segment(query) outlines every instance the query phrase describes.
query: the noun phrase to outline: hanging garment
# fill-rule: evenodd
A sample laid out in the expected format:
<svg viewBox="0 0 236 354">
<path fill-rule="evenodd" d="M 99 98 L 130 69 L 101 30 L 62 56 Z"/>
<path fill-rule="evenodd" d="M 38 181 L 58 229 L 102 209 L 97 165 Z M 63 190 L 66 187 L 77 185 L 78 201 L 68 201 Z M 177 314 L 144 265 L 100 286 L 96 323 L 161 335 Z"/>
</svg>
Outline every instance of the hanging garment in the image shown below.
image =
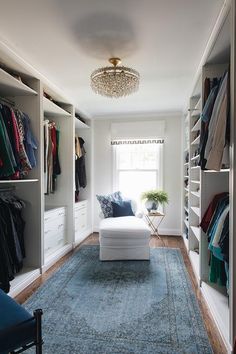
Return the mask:
<svg viewBox="0 0 236 354">
<path fill-rule="evenodd" d="M 48 123 L 49 125 L 49 120 L 45 120 L 44 123 L 44 194 L 48 194 L 48 158 L 49 140 L 49 136 L 48 129 L 49 131 Z"/>
<path fill-rule="evenodd" d="M 34 168 L 36 165 L 36 158 L 35 154 L 37 149 L 37 144 L 36 140 L 33 135 L 30 126 L 30 120 L 27 114 L 23 113 L 23 124 L 25 133 L 24 140 L 24 144 L 26 152 L 30 162 L 31 167 Z"/>
<path fill-rule="evenodd" d="M 6 292 L 8 292 L 10 288 L 10 281 L 14 279 L 14 275 L 22 269 L 23 265 L 23 260 L 25 256 L 24 233 L 25 223 L 21 215 L 24 203 L 16 197 L 9 195 L 1 195 L 0 198 L 0 288 Z"/>
<path fill-rule="evenodd" d="M 220 248 L 219 245 L 219 240 L 220 240 L 224 225 L 226 218 L 229 213 L 229 205 L 227 205 L 222 213 L 219 218 L 216 229 L 215 228 L 214 236 L 211 243 L 213 247 Z"/>
<path fill-rule="evenodd" d="M 207 161 L 206 166 L 207 169 L 213 169 L 218 171 L 221 169 L 224 149 L 226 144 L 226 129 L 229 110 L 228 103 L 228 72 L 226 72 L 221 83 L 217 96 L 215 101 L 211 119 L 209 125 L 209 132 L 205 150 L 204 157 Z"/>
<path fill-rule="evenodd" d="M 87 185 L 86 171 L 85 158 L 86 152 L 84 147 L 85 141 L 80 137 L 76 137 L 75 142 L 75 147 L 79 142 L 80 148 L 76 147 L 76 151 L 79 151 L 80 155 L 80 158 L 77 154 L 75 157 L 75 189 L 78 193 L 80 188 L 85 188 Z"/>
<path fill-rule="evenodd" d="M 57 188 L 57 178 L 61 173 L 61 168 L 59 158 L 59 150 L 60 132 L 58 128 L 56 127 L 56 123 L 45 120 L 44 123 L 44 193 L 47 194 L 54 193 Z"/>
<path fill-rule="evenodd" d="M 19 153 L 21 166 L 20 171 L 20 173 L 22 177 L 26 176 L 28 173 L 32 168 L 28 157 L 26 152 L 24 143 L 25 137 L 25 133 L 22 118 L 22 112 L 21 112 L 18 110 L 17 110 L 13 113 L 15 113 L 16 120 L 18 128 L 20 143 L 19 141 L 20 149 Z"/>
<path fill-rule="evenodd" d="M 0 106 L 0 146 L 0 179 L 20 179 L 25 177 L 32 168 L 36 166 L 35 150 L 37 149 L 37 145 L 30 127 L 30 118 L 24 113 L 19 110 L 15 110 L 9 106 L 1 103 Z"/>
<path fill-rule="evenodd" d="M 200 115 L 201 123 L 200 138 L 199 151 L 200 157 L 199 161 L 199 165 L 204 171 L 206 163 L 206 159 L 204 158 L 206 145 L 207 144 L 208 136 L 208 129 L 209 123 L 211 118 L 214 105 L 217 95 L 220 83 L 218 80 L 214 79 L 212 83 L 213 87 L 210 92 L 203 109 L 201 116 Z"/>
<path fill-rule="evenodd" d="M 228 196 L 228 192 L 225 192 L 215 195 L 213 199 L 209 205 L 201 221 L 200 225 L 203 231 L 206 233 L 217 206 L 219 201 L 223 198 Z"/>
<path fill-rule="evenodd" d="M 14 174 L 15 173 L 16 163 L 12 149 L 8 135 L 6 129 L 1 112 L 0 113 L 0 142 L 1 140 L 0 147 L 0 177 L 2 178 L 10 176 Z"/>
<path fill-rule="evenodd" d="M 229 193 L 222 193 L 215 196 L 209 205 L 204 215 L 200 225 L 208 237 L 208 241 L 209 243 L 208 248 L 210 252 L 210 259 L 209 280 L 220 285 L 226 285 L 228 290 L 229 284 L 229 276 L 228 272 L 229 266 L 228 264 L 229 260 L 229 247 L 228 249 L 229 243 Z"/>
</svg>

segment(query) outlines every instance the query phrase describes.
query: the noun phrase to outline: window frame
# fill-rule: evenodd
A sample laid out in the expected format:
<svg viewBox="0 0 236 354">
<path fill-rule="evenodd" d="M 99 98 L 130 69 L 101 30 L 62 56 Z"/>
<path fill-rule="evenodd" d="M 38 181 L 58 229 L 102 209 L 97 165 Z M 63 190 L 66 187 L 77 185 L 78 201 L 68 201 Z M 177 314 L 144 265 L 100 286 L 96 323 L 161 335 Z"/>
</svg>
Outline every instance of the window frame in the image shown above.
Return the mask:
<svg viewBox="0 0 236 354">
<path fill-rule="evenodd" d="M 117 155 L 118 151 L 117 147 L 119 147 L 119 145 L 112 145 L 112 159 L 113 163 L 112 172 L 113 191 L 115 191 L 119 189 L 119 176 L 118 176 L 120 171 L 129 171 L 133 172 L 137 171 L 144 172 L 156 172 L 156 188 L 159 189 L 163 189 L 163 185 L 164 165 L 164 145 L 165 144 L 161 143 L 159 145 L 160 147 L 159 164 L 157 169 L 118 169 L 117 166 Z M 159 186 L 158 183 L 158 178 L 159 180 Z M 143 146 L 145 145 L 144 143 Z"/>
</svg>

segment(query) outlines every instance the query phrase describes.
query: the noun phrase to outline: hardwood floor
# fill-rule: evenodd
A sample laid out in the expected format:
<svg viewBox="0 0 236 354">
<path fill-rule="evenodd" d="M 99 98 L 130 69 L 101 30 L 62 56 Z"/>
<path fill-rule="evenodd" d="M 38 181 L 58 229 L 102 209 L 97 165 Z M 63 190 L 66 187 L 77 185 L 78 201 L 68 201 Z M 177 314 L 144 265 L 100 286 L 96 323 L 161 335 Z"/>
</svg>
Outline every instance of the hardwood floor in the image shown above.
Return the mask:
<svg viewBox="0 0 236 354">
<path fill-rule="evenodd" d="M 215 354 L 227 354 L 227 351 L 216 327 L 199 288 L 198 287 L 185 247 L 184 243 L 181 237 L 171 236 L 161 236 L 161 240 L 156 237 L 152 237 L 150 243 L 150 247 L 154 248 L 161 247 L 178 248 L 180 249 L 193 286 L 202 314 L 203 318 L 213 350 Z M 31 285 L 15 298 L 20 303 L 22 303 L 33 294 L 35 290 L 49 278 L 73 253 L 77 251 L 79 247 L 83 244 L 98 245 L 98 234 L 94 233 L 87 238 L 84 242 L 73 251 L 66 255 Z"/>
</svg>

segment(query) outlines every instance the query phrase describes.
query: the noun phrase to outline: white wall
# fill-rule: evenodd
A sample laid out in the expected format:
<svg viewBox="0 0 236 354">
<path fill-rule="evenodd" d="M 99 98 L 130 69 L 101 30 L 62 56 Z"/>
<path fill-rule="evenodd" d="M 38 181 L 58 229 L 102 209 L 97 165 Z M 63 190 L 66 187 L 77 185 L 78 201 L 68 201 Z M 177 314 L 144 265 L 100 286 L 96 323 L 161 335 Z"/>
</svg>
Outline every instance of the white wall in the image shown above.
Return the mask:
<svg viewBox="0 0 236 354">
<path fill-rule="evenodd" d="M 170 235 L 181 235 L 181 116 L 168 117 L 155 118 L 155 120 L 165 120 L 165 131 L 164 154 L 163 189 L 169 194 L 169 203 L 165 209 L 166 216 L 161 225 L 159 230 L 161 234 Z M 112 185 L 113 181 L 112 174 L 112 158 L 111 135 L 111 125 L 114 120 L 103 119 L 105 120 L 94 120 L 94 205 L 94 231 L 98 231 L 100 207 L 96 199 L 96 194 L 107 194 L 112 192 Z M 136 121 L 153 121 L 154 119 L 140 118 Z M 128 119 L 120 119 L 119 122 L 124 121 L 132 121 Z"/>
</svg>

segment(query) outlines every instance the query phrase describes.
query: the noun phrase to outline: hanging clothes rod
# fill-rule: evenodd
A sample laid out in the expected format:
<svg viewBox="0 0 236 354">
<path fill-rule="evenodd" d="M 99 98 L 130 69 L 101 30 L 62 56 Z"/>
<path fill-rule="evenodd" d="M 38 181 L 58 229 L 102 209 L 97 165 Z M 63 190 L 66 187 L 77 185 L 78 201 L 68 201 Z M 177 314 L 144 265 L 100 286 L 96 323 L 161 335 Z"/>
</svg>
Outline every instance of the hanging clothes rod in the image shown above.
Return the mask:
<svg viewBox="0 0 236 354">
<path fill-rule="evenodd" d="M 15 102 L 11 101 L 11 100 L 6 98 L 0 97 L 0 103 L 7 104 L 11 106 L 15 106 Z"/>
</svg>

